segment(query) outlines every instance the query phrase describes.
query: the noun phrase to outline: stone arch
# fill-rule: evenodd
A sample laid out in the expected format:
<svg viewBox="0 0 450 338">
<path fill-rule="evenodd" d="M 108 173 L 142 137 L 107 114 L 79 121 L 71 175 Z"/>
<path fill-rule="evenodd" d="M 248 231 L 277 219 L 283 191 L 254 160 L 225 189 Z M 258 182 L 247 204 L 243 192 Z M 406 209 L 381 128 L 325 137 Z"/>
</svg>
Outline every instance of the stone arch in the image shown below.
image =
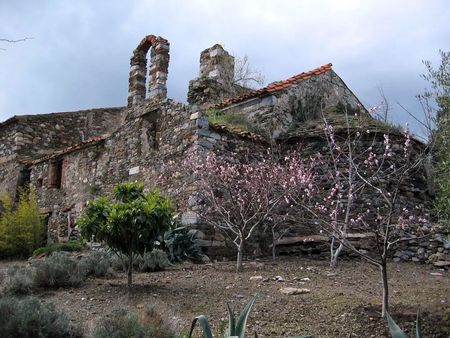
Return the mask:
<svg viewBox="0 0 450 338">
<path fill-rule="evenodd" d="M 152 35 L 148 35 L 142 40 L 133 52 L 130 62 L 129 88 L 128 95 L 128 107 L 143 101 L 146 97 L 146 84 L 147 62 L 147 54 L 150 49 L 150 60 L 149 75 L 150 79 L 149 83 L 148 94 L 149 99 L 161 101 L 167 98 L 167 89 L 166 85 L 167 79 L 169 59 L 169 42 L 165 39 L 161 37 Z"/>
</svg>

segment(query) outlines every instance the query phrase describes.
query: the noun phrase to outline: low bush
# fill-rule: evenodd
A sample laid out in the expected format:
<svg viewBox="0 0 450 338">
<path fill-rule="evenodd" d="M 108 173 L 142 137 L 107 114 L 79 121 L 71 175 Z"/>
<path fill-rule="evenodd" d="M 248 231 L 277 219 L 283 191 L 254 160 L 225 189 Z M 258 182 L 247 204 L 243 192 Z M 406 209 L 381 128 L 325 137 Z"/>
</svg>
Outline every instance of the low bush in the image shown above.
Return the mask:
<svg viewBox="0 0 450 338">
<path fill-rule="evenodd" d="M 96 338 L 132 337 L 139 338 L 168 338 L 175 337 L 174 331 L 166 321 L 157 313 L 153 307 L 146 305 L 138 312 L 129 313 L 122 309 L 113 311 L 112 315 L 102 321 L 95 331 L 94 336 Z"/>
<path fill-rule="evenodd" d="M 113 277 L 114 273 L 112 266 L 111 254 L 105 252 L 101 252 L 97 251 L 91 253 L 87 256 L 82 257 L 78 264 L 80 269 L 88 276 L 103 277 Z"/>
<path fill-rule="evenodd" d="M 8 280 L 6 284 L 5 291 L 12 294 L 29 294 L 35 286 L 34 275 L 34 269 L 24 266 L 20 266 L 17 265 L 10 267 L 7 271 Z"/>
<path fill-rule="evenodd" d="M 44 243 L 46 236 L 46 228 L 39 210 L 37 200 L 37 196 L 34 190 L 23 190 L 19 192 L 19 201 L 16 206 L 8 195 L 4 195 L 0 197 L 0 204 L 3 210 L 0 216 L 0 256 L 5 257 L 23 257 L 28 256 L 38 247 Z"/>
<path fill-rule="evenodd" d="M 35 263 L 35 276 L 34 278 L 36 287 L 57 287 L 78 286 L 86 279 L 87 273 L 78 263 L 77 261 L 71 258 L 65 252 L 55 252 L 46 259 Z"/>
<path fill-rule="evenodd" d="M 80 327 L 72 324 L 64 313 L 57 311 L 52 304 L 43 304 L 37 298 L 29 297 L 19 300 L 13 297 L 0 298 L 0 330 L 2 338 L 33 337 L 60 338 L 75 338 L 82 337 L 82 333 Z"/>
<path fill-rule="evenodd" d="M 33 251 L 33 256 L 36 256 L 44 253 L 47 255 L 49 255 L 54 252 L 63 251 L 68 252 L 81 251 L 85 249 L 85 245 L 83 241 L 77 240 L 73 240 L 71 241 L 59 243 L 55 243 L 48 245 L 44 247 L 40 247 Z"/>
<path fill-rule="evenodd" d="M 140 272 L 152 272 L 159 271 L 163 270 L 171 264 L 165 252 L 161 250 L 157 249 L 153 249 L 151 252 L 147 252 L 142 255 L 138 256 L 136 260 Z"/>
</svg>

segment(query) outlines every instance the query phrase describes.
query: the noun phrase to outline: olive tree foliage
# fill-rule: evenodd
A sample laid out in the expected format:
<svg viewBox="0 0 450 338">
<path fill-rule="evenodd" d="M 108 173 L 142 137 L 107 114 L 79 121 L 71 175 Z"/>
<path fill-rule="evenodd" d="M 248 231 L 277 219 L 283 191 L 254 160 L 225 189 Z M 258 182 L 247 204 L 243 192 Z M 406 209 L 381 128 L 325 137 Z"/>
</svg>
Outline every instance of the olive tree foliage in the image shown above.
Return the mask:
<svg viewBox="0 0 450 338">
<path fill-rule="evenodd" d="M 439 51 L 441 61 L 436 69 L 430 61 L 423 61 L 426 68 L 426 73 L 421 75 L 423 79 L 427 82 L 429 86 L 418 98 L 421 103 L 426 116 L 428 123 L 426 124 L 430 141 L 435 143 L 434 153 L 436 186 L 436 199 L 435 208 L 436 214 L 439 220 L 450 228 L 450 52 Z"/>
<path fill-rule="evenodd" d="M 172 221 L 173 209 L 170 199 L 162 196 L 158 190 L 145 194 L 143 183 L 121 183 L 114 188 L 113 198 L 103 197 L 89 202 L 85 211 L 78 221 L 82 235 L 85 239 L 105 242 L 115 253 L 126 255 L 128 259 L 128 286 L 132 285 L 133 254 L 143 254 L 152 250 L 156 239 L 169 229 Z"/>
</svg>

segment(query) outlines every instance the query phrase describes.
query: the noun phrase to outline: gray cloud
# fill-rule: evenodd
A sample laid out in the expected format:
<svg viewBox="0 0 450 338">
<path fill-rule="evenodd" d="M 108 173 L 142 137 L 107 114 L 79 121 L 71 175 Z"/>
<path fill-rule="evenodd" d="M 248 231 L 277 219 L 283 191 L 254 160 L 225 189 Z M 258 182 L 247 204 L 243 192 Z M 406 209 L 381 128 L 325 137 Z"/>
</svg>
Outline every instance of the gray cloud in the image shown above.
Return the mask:
<svg viewBox="0 0 450 338">
<path fill-rule="evenodd" d="M 132 51 L 143 36 L 150 34 L 161 35 L 171 42 L 171 59 L 168 85 L 169 97 L 183 102 L 186 97 L 188 81 L 198 75 L 198 60 L 201 51 L 217 42 L 236 55 L 248 55 L 253 66 L 265 74 L 267 82 L 276 81 L 329 62 L 333 63 L 335 70 L 367 107 L 380 102 L 379 87 L 383 90 L 393 107 L 393 120 L 398 123 L 409 121 L 415 131 L 420 129 L 395 103 L 400 102 L 412 112 L 420 114 L 420 108 L 414 96 L 422 91 L 425 85 L 418 75 L 425 70 L 420 60 L 428 59 L 438 63 L 438 48 L 447 49 L 450 35 L 450 7 L 447 0 L 353 1 L 234 1 L 168 1 L 164 2 L 139 0 L 129 1 L 51 1 L 1 0 L 0 7 L 1 37 L 15 39 L 32 35 L 33 40 L 15 44 L 0 44 L 7 51 L 0 51 L 0 121 L 14 115 L 75 110 L 94 107 L 126 105 L 129 60 Z"/>
</svg>

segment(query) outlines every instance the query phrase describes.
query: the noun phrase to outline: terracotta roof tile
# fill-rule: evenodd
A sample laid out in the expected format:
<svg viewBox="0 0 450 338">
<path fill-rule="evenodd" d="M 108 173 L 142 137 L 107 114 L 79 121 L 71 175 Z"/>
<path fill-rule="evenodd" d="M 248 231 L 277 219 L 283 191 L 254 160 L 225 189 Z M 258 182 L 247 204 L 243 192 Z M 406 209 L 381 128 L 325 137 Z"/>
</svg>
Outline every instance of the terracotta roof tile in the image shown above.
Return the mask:
<svg viewBox="0 0 450 338">
<path fill-rule="evenodd" d="M 282 90 L 286 89 L 295 84 L 301 81 L 308 80 L 313 75 L 318 75 L 326 72 L 332 69 L 332 63 L 327 64 L 312 70 L 295 75 L 285 80 L 281 81 L 274 82 L 263 88 L 256 90 L 250 92 L 233 98 L 226 99 L 220 103 L 214 106 L 213 108 L 221 109 L 233 104 L 239 103 L 247 100 L 253 98 L 260 97 L 275 93 Z"/>
</svg>

